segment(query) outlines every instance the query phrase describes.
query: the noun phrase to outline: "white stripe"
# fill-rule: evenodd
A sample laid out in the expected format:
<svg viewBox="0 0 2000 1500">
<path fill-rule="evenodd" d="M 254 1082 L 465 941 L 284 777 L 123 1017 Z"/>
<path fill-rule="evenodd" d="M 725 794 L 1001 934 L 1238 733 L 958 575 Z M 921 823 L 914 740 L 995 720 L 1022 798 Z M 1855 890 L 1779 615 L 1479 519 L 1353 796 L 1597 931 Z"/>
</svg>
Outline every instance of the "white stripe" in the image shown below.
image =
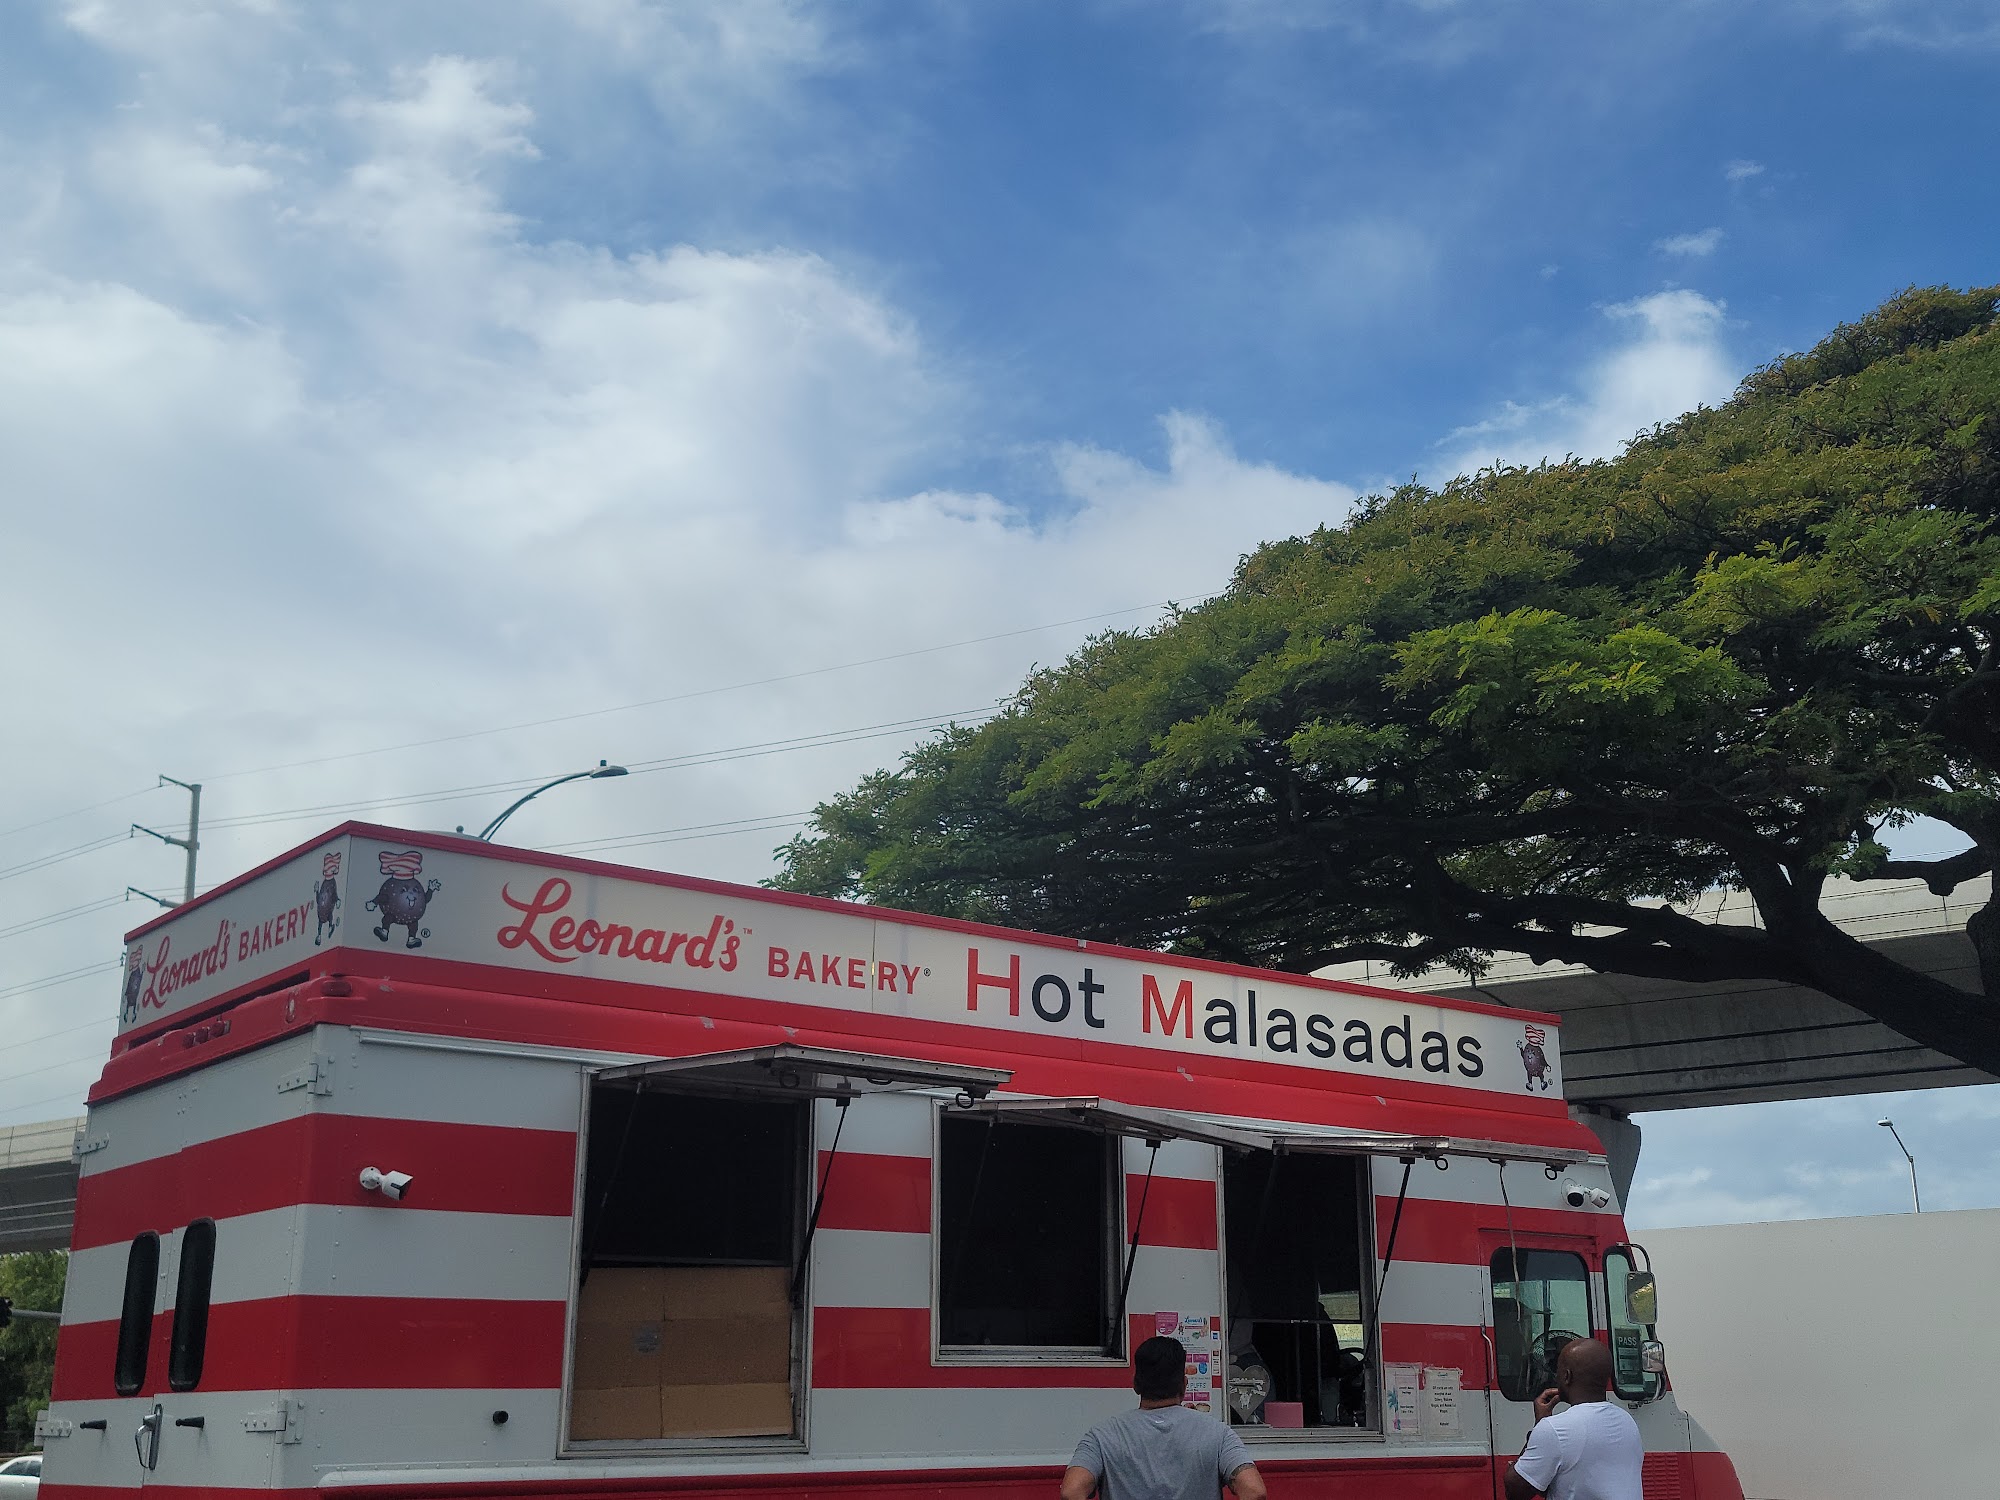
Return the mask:
<svg viewBox="0 0 2000 1500">
<path fill-rule="evenodd" d="M 80 1173 L 86 1179 L 110 1170 L 170 1156 L 190 1141 L 205 1141 L 298 1118 L 310 1109 L 313 1097 L 302 1089 L 279 1093 L 278 1079 L 306 1065 L 313 1051 L 310 1034 L 301 1034 L 253 1051 L 228 1058 L 184 1076 L 167 1080 L 91 1108 L 85 1135 L 107 1143 L 81 1160 Z"/>
<path fill-rule="evenodd" d="M 351 1028 L 322 1028 L 322 1050 L 333 1060 L 332 1089 L 321 1107 L 337 1114 L 475 1125 L 576 1132 L 581 1118 L 585 1065 L 572 1057 L 493 1054 L 463 1051 L 446 1054 L 423 1048 L 364 1044 Z"/>
<path fill-rule="evenodd" d="M 182 1148 L 293 1120 L 314 1110 L 341 1115 L 575 1132 L 579 1123 L 583 1065 L 572 1059 L 457 1053 L 446 1059 L 429 1050 L 363 1045 L 349 1027 L 320 1027 L 112 1100 L 91 1110 L 86 1135 L 106 1138 L 105 1147 L 82 1159 L 84 1177 L 170 1155 Z M 279 1082 L 311 1065 L 316 1054 L 325 1065 L 328 1093 L 301 1087 L 280 1091 Z"/>
<path fill-rule="evenodd" d="M 1217 1314 L 1221 1312 L 1221 1259 L 1216 1251 L 1141 1244 L 1138 1250 L 1127 1304 L 1129 1312 L 1147 1314 L 1158 1311 Z M 1124 1252 L 1122 1248 L 1113 1275 L 1122 1277 Z"/>
<path fill-rule="evenodd" d="M 1509 1162 L 1505 1169 L 1506 1195 L 1514 1208 L 1555 1209 L 1587 1215 L 1615 1216 L 1620 1212 L 1614 1195 L 1603 1209 L 1587 1205 L 1573 1209 L 1564 1199 L 1564 1184 L 1573 1182 L 1585 1188 L 1598 1187 L 1615 1194 L 1607 1166 L 1600 1163 L 1579 1163 L 1563 1168 L 1556 1179 L 1550 1179 L 1541 1165 L 1531 1162 Z M 1408 1196 L 1410 1201 L 1460 1203 L 1501 1208 L 1500 1166 L 1481 1158 L 1451 1157 L 1449 1169 L 1440 1171 L 1428 1162 L 1418 1160 L 1411 1172 Z M 1374 1159 L 1374 1185 L 1377 1196 L 1394 1200 L 1401 1180 L 1402 1164 L 1392 1158 Z"/>
<path fill-rule="evenodd" d="M 1381 1315 L 1383 1322 L 1439 1325 L 1484 1326 L 1485 1277 L 1482 1268 L 1474 1265 L 1398 1260 L 1390 1265 L 1381 1298 Z"/>
<path fill-rule="evenodd" d="M 812 1397 L 812 1450 L 816 1458 L 899 1458 L 909 1467 L 921 1467 L 941 1459 L 978 1456 L 1045 1465 L 1064 1465 L 1085 1429 L 1135 1405 L 1135 1396 L 1124 1389 L 1022 1389 L 817 1390 Z"/>
<path fill-rule="evenodd" d="M 880 1155 L 929 1158 L 932 1153 L 932 1117 L 938 1101 L 920 1095 L 880 1095 L 860 1098 L 847 1109 L 844 1128 L 839 1119 L 841 1112 L 831 1100 L 818 1100 L 815 1115 L 815 1140 L 818 1151 L 828 1151 L 839 1128 L 841 1155 Z"/>
<path fill-rule="evenodd" d="M 310 1204 L 292 1206 L 218 1221 L 212 1303 L 231 1303 L 294 1295 L 563 1301 L 570 1292 L 571 1219 L 567 1216 L 532 1216 Z M 64 1307 L 65 1322 L 116 1319 L 120 1314 L 129 1246 L 122 1242 L 78 1251 L 70 1259 Z M 180 1231 L 163 1237 L 161 1311 L 174 1304 Z"/>
<path fill-rule="evenodd" d="M 1170 1140 L 1163 1143 L 1153 1169 L 1154 1177 L 1212 1183 L 1217 1181 L 1218 1148 L 1204 1143 L 1184 1140 Z M 1144 1178 L 1152 1150 L 1144 1141 L 1128 1137 L 1123 1142 L 1123 1167 L 1128 1174 Z"/>
<path fill-rule="evenodd" d="M 549 1461 L 559 1446 L 560 1393 L 552 1389 L 500 1390 L 379 1390 L 310 1391 L 303 1395 L 298 1444 L 280 1444 L 273 1435 L 245 1432 L 242 1420 L 252 1412 L 274 1410 L 284 1392 L 161 1393 L 133 1399 L 58 1402 L 51 1414 L 74 1422 L 103 1416 L 110 1423 L 105 1433 L 76 1433 L 47 1445 L 44 1482 L 137 1488 L 140 1475 L 131 1436 L 157 1400 L 166 1417 L 157 1466 L 146 1483 L 255 1489 L 313 1487 L 331 1466 L 514 1465 Z M 174 1427 L 175 1418 L 203 1416 L 200 1430 Z M 492 1421 L 496 1410 L 508 1413 L 504 1425 Z"/>
<path fill-rule="evenodd" d="M 929 1308 L 931 1287 L 931 1238 L 928 1234 L 822 1229 L 814 1236 L 811 1299 L 817 1307 L 899 1308 Z"/>
</svg>

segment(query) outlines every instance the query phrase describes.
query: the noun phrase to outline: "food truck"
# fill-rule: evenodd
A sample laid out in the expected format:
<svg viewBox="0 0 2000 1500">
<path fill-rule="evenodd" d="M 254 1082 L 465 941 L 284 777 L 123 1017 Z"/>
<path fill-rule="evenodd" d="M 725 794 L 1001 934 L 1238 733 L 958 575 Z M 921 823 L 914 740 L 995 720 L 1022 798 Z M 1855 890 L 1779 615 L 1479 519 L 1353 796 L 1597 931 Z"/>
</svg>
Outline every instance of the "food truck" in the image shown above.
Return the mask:
<svg viewBox="0 0 2000 1500">
<path fill-rule="evenodd" d="M 76 1145 L 81 1177 L 50 1409 L 41 1417 L 45 1500 L 259 1491 L 383 1497 L 802 1496 L 1047 1497 L 1082 1430 L 1130 1405 L 1133 1348 L 1162 1331 L 1186 1346 L 1187 1405 L 1238 1428 L 1278 1495 L 1493 1500 L 1563 1341 L 1604 1338 L 1646 1443 L 1646 1496 L 1741 1500 L 1730 1462 L 1676 1403 L 1652 1329 L 1657 1290 L 1643 1249 L 1629 1243 L 1599 1141 L 1566 1114 L 1556 1018 L 491 846 L 470 839 L 349 823 L 136 930 L 127 938 L 119 1031 Z"/>
</svg>

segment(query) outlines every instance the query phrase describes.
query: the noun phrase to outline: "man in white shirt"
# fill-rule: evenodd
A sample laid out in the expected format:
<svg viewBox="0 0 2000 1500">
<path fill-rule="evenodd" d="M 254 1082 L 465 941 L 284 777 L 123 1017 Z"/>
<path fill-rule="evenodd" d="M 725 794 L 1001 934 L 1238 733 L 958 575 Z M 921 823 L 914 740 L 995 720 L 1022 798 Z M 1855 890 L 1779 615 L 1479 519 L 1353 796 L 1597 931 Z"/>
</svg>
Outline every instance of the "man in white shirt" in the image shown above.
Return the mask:
<svg viewBox="0 0 2000 1500">
<path fill-rule="evenodd" d="M 1604 1344 L 1588 1338 L 1571 1341 L 1560 1350 L 1554 1376 L 1555 1386 L 1539 1394 L 1533 1403 L 1537 1420 L 1524 1448 L 1505 1478 L 1506 1500 L 1530 1500 L 1541 1494 L 1552 1500 L 1642 1500 L 1643 1441 L 1636 1422 L 1622 1406 L 1606 1399 L 1613 1372 L 1611 1354 Z M 1569 1402 L 1569 1409 L 1558 1415 L 1554 1409 L 1559 1402 Z"/>
</svg>

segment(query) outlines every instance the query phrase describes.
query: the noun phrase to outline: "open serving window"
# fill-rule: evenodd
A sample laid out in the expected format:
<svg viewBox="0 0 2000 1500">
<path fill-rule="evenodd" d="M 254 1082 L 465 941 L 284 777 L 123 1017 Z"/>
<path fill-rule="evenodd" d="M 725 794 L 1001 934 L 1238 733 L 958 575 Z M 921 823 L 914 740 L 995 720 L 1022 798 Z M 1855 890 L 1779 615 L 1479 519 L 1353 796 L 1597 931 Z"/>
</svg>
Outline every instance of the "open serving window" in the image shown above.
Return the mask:
<svg viewBox="0 0 2000 1500">
<path fill-rule="evenodd" d="M 813 1181 L 812 1101 L 829 1098 L 844 1111 L 856 1097 L 896 1091 L 945 1090 L 970 1104 L 1012 1076 L 1003 1071 L 789 1044 L 598 1069 L 589 1078 L 568 1423 L 571 1444 L 622 1446 L 714 1439 L 786 1440 L 802 1432 L 804 1279 L 824 1181 Z"/>
<path fill-rule="evenodd" d="M 1121 1139 L 1137 1138 L 1157 1148 L 1172 1138 L 1247 1148 L 1251 1138 L 1177 1113 L 1113 1103 L 1094 1097 L 984 1099 L 941 1115 L 936 1169 L 938 1241 L 936 1336 L 940 1357 L 949 1360 L 1081 1360 L 1126 1358 L 1127 1296 L 1143 1237 L 1150 1164 L 1126 1240 Z"/>
</svg>

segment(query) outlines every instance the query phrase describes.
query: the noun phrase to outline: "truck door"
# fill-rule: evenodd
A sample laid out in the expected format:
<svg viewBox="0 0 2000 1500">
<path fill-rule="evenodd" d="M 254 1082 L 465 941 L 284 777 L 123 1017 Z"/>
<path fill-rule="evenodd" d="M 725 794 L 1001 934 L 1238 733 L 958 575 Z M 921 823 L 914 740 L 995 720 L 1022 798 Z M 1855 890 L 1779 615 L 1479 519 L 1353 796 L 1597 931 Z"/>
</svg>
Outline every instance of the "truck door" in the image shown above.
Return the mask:
<svg viewBox="0 0 2000 1500">
<path fill-rule="evenodd" d="M 1495 1457 L 1518 1453 L 1533 1423 L 1532 1404 L 1536 1395 L 1551 1385 L 1556 1358 L 1564 1342 L 1594 1334 L 1589 1258 L 1595 1247 L 1587 1237 L 1522 1232 L 1512 1235 L 1487 1231 L 1480 1236 L 1487 1274 L 1486 1321 L 1488 1399 Z"/>
<path fill-rule="evenodd" d="M 137 1409 L 127 1451 L 138 1467 L 140 1487 L 262 1487 L 270 1482 L 271 1440 L 253 1437 L 246 1423 L 257 1398 L 214 1388 L 234 1383 L 210 1369 L 209 1326 L 223 1236 L 242 1229 L 246 1221 L 238 1217 L 223 1225 L 201 1212 L 201 1199 L 215 1190 L 185 1145 L 178 1152 L 145 1164 L 153 1185 L 147 1196 L 159 1249 L 150 1332 L 142 1352 L 121 1342 L 116 1384 L 121 1396 L 136 1385 L 128 1405 Z"/>
</svg>

